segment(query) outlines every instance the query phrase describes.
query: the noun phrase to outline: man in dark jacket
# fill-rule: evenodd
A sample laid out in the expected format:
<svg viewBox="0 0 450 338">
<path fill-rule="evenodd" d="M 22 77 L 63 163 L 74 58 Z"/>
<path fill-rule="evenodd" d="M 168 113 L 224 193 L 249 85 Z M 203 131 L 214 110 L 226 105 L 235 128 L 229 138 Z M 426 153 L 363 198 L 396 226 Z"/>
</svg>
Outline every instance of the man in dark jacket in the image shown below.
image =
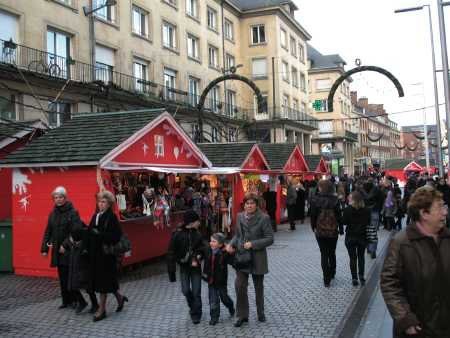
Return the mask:
<svg viewBox="0 0 450 338">
<path fill-rule="evenodd" d="M 70 236 L 71 232 L 83 226 L 77 211 L 67 199 L 67 193 L 65 188 L 60 186 L 55 189 L 52 194 L 55 205 L 49 216 L 47 226 L 43 238 L 41 248 L 41 254 L 46 257 L 50 247 L 52 247 L 51 258 L 51 267 L 57 267 L 60 284 L 62 300 L 62 304 L 59 308 L 65 308 L 82 298 L 81 293 L 75 291 L 71 293 L 68 289 L 69 265 Z"/>
<path fill-rule="evenodd" d="M 447 213 L 447 208 L 444 204 L 441 193 L 434 188 L 425 186 L 416 190 L 409 201 L 408 210 L 411 222 L 406 229 L 398 233 L 391 242 L 381 275 L 381 289 L 384 299 L 394 321 L 394 337 L 407 337 L 414 336 L 430 338 L 450 337 L 450 294 L 447 289 L 450 284 L 450 231 L 444 226 Z"/>
<path fill-rule="evenodd" d="M 191 319 L 194 324 L 200 323 L 202 313 L 201 290 L 201 266 L 200 262 L 203 256 L 202 254 L 205 250 L 205 246 L 202 240 L 202 236 L 198 230 L 200 223 L 200 219 L 197 213 L 192 210 L 187 210 L 184 215 L 184 220 L 182 228 L 173 233 L 169 246 L 167 255 L 169 278 L 171 282 L 176 282 L 176 262 L 180 267 L 180 276 L 182 292 L 186 298 L 190 311 Z"/>
</svg>

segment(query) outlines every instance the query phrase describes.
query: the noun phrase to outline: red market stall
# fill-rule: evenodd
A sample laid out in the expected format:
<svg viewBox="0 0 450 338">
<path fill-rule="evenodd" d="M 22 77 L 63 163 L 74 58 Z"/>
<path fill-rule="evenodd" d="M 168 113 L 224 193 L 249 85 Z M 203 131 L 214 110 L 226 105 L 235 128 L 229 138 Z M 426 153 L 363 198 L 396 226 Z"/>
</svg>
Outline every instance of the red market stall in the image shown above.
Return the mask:
<svg viewBox="0 0 450 338">
<path fill-rule="evenodd" d="M 40 276 L 56 276 L 55 270 L 49 267 L 49 260 L 38 255 L 48 215 L 52 208 L 51 192 L 59 184 L 67 188 L 68 195 L 84 222 L 88 223 L 95 210 L 95 194 L 104 188 L 113 191 L 119 203 L 116 211 L 121 220 L 122 227 L 132 241 L 132 255 L 124 260 L 125 265 L 143 261 L 165 254 L 171 233 L 182 219 L 183 210 L 157 213 L 157 205 L 164 205 L 164 198 L 175 188 L 178 172 L 199 174 L 202 170 L 207 172 L 211 164 L 208 160 L 171 116 L 162 110 L 139 111 L 76 115 L 64 125 L 51 131 L 22 149 L 12 153 L 0 162 L 0 166 L 12 168 L 13 172 L 13 222 L 14 240 L 13 263 L 16 274 Z M 153 189 L 162 192 L 156 195 L 155 208 L 150 211 L 141 204 L 145 193 Z"/>
<path fill-rule="evenodd" d="M 212 163 L 212 168 L 221 168 L 230 172 L 228 179 L 232 186 L 231 203 L 228 200 L 228 206 L 231 207 L 230 213 L 233 225 L 235 221 L 237 213 L 242 210 L 242 203 L 245 193 L 249 192 L 253 192 L 260 196 L 264 193 L 264 183 L 269 180 L 270 167 L 263 153 L 258 145 L 252 142 L 244 142 L 242 143 L 221 143 L 199 144 L 199 147 L 206 156 Z"/>
<path fill-rule="evenodd" d="M 4 158 L 12 152 L 22 147 L 43 134 L 47 126 L 39 120 L 20 122 L 0 119 L 0 160 Z M 12 170 L 9 168 L 0 168 L 0 221 L 7 219 L 11 219 L 12 212 L 11 207 L 12 181 Z"/>
<path fill-rule="evenodd" d="M 287 185 L 289 177 L 295 176 L 304 179 L 303 175 L 309 171 L 308 167 L 300 147 L 296 144 L 265 144 L 259 144 L 272 170 L 277 173 L 271 176 L 276 180 L 276 194 L 277 192 L 276 202 L 277 206 L 276 219 L 277 225 L 287 220 L 286 215 L 286 208 Z"/>
<path fill-rule="evenodd" d="M 406 183 L 407 179 L 412 173 L 419 174 L 426 172 L 426 160 L 422 159 L 418 160 L 414 160 L 399 158 L 401 159 L 386 159 L 384 169 L 385 177 L 394 177 L 398 180 L 400 185 L 402 186 Z M 437 168 L 434 165 L 434 160 L 430 158 L 430 163 L 429 174 L 434 174 L 437 172 Z"/>
<path fill-rule="evenodd" d="M 309 170 L 309 171 L 305 177 L 307 180 L 319 179 L 319 180 L 323 178 L 323 176 L 326 176 L 330 174 L 330 170 L 328 165 L 325 159 L 320 155 L 304 155 L 305 159 L 307 163 Z"/>
</svg>

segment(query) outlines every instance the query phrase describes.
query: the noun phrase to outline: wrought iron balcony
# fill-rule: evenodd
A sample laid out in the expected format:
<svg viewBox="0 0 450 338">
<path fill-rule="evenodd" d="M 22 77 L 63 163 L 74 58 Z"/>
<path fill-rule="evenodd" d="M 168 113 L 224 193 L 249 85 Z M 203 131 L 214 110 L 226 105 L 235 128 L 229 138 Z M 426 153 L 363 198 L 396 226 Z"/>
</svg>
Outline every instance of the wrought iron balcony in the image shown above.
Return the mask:
<svg viewBox="0 0 450 338">
<path fill-rule="evenodd" d="M 267 109 L 267 113 L 262 116 L 256 115 L 258 120 L 291 120 L 308 126 L 314 129 L 318 129 L 318 122 L 319 120 L 312 116 L 304 112 L 300 111 L 287 107 L 271 107 Z"/>
<path fill-rule="evenodd" d="M 195 109 L 200 98 L 199 93 L 193 94 L 186 91 L 157 83 L 148 79 L 133 76 L 115 71 L 111 66 L 98 64 L 92 65 L 44 51 L 0 39 L 0 65 L 10 66 L 25 72 L 31 72 L 50 79 L 64 81 L 69 79 L 76 82 L 106 86 L 140 95 L 159 103 L 174 104 Z M 227 118 L 242 120 L 248 120 L 252 110 L 235 105 L 208 98 L 205 104 L 205 110 L 210 111 Z"/>
</svg>

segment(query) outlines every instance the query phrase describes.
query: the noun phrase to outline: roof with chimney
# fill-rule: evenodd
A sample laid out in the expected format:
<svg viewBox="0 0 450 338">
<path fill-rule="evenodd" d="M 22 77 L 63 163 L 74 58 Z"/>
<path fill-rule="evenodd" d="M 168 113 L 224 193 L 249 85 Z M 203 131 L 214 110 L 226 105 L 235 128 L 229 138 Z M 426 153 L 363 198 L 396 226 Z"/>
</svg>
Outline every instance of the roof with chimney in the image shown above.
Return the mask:
<svg viewBox="0 0 450 338">
<path fill-rule="evenodd" d="M 309 44 L 307 46 L 308 54 L 308 58 L 311 62 L 311 70 L 334 69 L 339 68 L 343 68 L 346 63 L 344 59 L 338 54 L 325 55 L 319 52 L 319 51 Z"/>
</svg>

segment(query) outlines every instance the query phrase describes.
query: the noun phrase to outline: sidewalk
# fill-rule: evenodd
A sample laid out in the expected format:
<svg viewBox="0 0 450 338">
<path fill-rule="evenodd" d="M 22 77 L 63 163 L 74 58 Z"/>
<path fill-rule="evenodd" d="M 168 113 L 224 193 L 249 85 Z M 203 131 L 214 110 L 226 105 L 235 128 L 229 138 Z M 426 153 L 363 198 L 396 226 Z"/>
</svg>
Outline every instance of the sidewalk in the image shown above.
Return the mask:
<svg viewBox="0 0 450 338">
<path fill-rule="evenodd" d="M 373 296 L 366 313 L 361 323 L 361 326 L 357 337 L 362 338 L 391 338 L 392 336 L 393 322 L 384 302 L 379 286 Z"/>
<path fill-rule="evenodd" d="M 265 277 L 266 323 L 257 323 L 255 310 L 253 286 L 250 281 L 249 293 L 251 313 L 249 325 L 239 328 L 233 328 L 234 319 L 230 319 L 223 306 L 219 325 L 213 327 L 209 326 L 209 310 L 206 284 L 202 284 L 203 314 L 201 325 L 193 325 L 190 320 L 186 304 L 181 292 L 179 283 L 170 283 L 162 263 L 148 266 L 125 277 L 121 284 L 122 291 L 130 300 L 121 314 L 114 313 L 116 305 L 113 297 L 108 297 L 108 318 L 101 322 L 93 323 L 91 315 L 86 313 L 76 316 L 72 310 L 57 310 L 59 303 L 57 282 L 45 279 L 27 278 L 9 275 L 0 277 L 0 337 L 7 337 L 123 337 L 311 337 L 323 338 L 332 337 L 358 292 L 359 287 L 352 287 L 348 263 L 348 257 L 344 244 L 344 237 L 340 237 L 337 252 L 337 275 L 330 288 L 323 288 L 319 249 L 309 225 L 305 225 L 290 233 L 284 225 L 275 236 L 275 243 L 268 251 L 270 273 Z M 234 270 L 230 269 L 229 288 L 230 294 L 235 300 L 234 283 Z M 380 248 L 385 244 L 389 236 L 388 232 L 380 230 L 379 234 Z M 366 269 L 368 272 L 374 261 L 368 258 Z"/>
</svg>

